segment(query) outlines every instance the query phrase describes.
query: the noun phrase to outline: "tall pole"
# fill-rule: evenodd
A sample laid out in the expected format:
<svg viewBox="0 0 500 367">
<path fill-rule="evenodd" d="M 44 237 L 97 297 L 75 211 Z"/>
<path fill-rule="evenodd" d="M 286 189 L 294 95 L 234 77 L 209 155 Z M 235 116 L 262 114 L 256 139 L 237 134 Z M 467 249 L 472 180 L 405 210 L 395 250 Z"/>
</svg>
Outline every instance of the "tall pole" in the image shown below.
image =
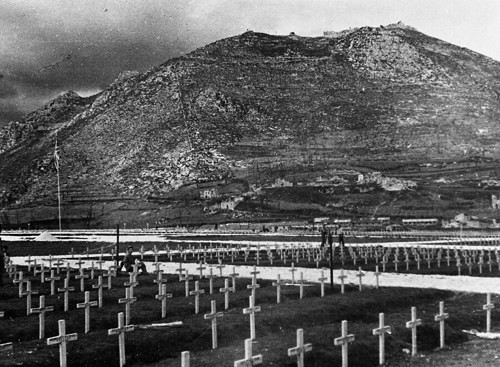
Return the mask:
<svg viewBox="0 0 500 367">
<path fill-rule="evenodd" d="M 116 252 L 115 261 L 115 265 L 118 266 L 119 258 L 119 223 L 118 225 L 117 223 L 116 228 L 117 233 L 116 231 L 117 236 L 116 243 Z"/>
<path fill-rule="evenodd" d="M 54 156 L 54 164 L 56 169 L 57 175 L 57 183 L 58 189 L 57 193 L 58 201 L 58 215 L 59 231 L 60 233 L 62 229 L 61 220 L 61 207 L 60 186 L 60 167 L 59 160 L 60 160 L 57 143 L 57 135 L 56 137 L 55 147 Z"/>
</svg>

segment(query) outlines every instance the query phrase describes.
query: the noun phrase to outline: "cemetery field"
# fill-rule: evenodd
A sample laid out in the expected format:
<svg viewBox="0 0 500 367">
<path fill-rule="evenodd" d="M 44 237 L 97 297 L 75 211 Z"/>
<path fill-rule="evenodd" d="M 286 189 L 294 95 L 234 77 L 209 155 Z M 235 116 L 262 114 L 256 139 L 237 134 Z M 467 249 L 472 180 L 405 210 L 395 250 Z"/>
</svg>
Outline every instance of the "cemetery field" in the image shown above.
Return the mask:
<svg viewBox="0 0 500 367">
<path fill-rule="evenodd" d="M 472 359 L 475 366 L 494 366 L 498 361 L 494 341 L 479 340 L 461 330 L 487 330 L 486 312 L 482 309 L 487 302 L 485 294 L 456 292 L 446 290 L 384 287 L 384 272 L 398 272 L 407 277 L 425 274 L 457 275 L 458 262 L 463 275 L 493 277 L 499 276 L 499 255 L 495 246 L 473 247 L 442 246 L 423 241 L 406 247 L 381 242 L 372 245 L 346 245 L 343 250 L 336 246 L 334 255 L 335 285 L 330 290 L 329 279 L 323 279 L 323 293 L 318 274 L 311 279 L 312 271 L 322 267 L 327 278 L 329 260 L 327 250 L 309 242 L 276 243 L 209 241 L 201 238 L 197 240 L 169 241 L 165 243 L 133 242 L 136 257 L 146 262 L 149 273 L 132 276 L 124 271 L 115 275 L 111 266 L 116 244 L 107 242 L 61 241 L 53 242 L 13 241 L 5 242 L 17 267 L 12 268 L 4 286 L 0 290 L 0 350 L 3 343 L 10 343 L 11 350 L 0 351 L 0 365 L 59 366 L 59 350 L 57 345 L 47 345 L 47 339 L 59 336 L 58 321 L 65 320 L 66 334 L 78 333 L 77 340 L 67 342 L 67 366 L 120 365 L 118 335 L 108 335 L 109 331 L 118 327 L 118 313 L 125 313 L 125 323 L 135 328 L 125 333 L 124 363 L 128 366 L 181 366 L 181 352 L 190 351 L 191 366 L 230 366 L 245 356 L 245 339 L 251 338 L 250 316 L 243 311 L 251 311 L 249 295 L 255 294 L 255 304 L 261 311 L 255 313 L 253 355 L 262 355 L 264 366 L 295 366 L 297 358 L 287 356 L 287 350 L 296 346 L 296 329 L 303 329 L 305 343 L 311 343 L 313 349 L 305 355 L 305 366 L 323 366 L 342 365 L 342 349 L 333 342 L 342 335 L 341 321 L 348 321 L 348 333 L 355 336 L 349 347 L 349 366 L 378 366 L 380 338 L 372 333 L 379 325 L 379 313 L 385 313 L 385 322 L 393 331 L 384 335 L 387 366 L 462 366 Z M 343 293 L 338 269 L 357 270 L 361 267 L 365 271 L 381 271 L 380 288 L 357 285 L 357 276 L 346 281 Z M 412 331 L 405 326 L 410 319 L 412 306 L 423 323 L 417 327 L 417 355 L 412 357 Z M 445 348 L 440 350 L 440 327 L 434 318 L 439 312 L 440 301 L 449 315 L 445 322 Z M 204 316 L 213 313 L 213 306 L 221 313 L 217 319 L 217 338 L 213 338 L 212 322 Z M 500 315 L 494 307 L 490 314 L 492 331 L 500 330 Z M 41 302 L 54 309 L 44 313 L 45 320 L 40 323 Z M 120 244 L 120 258 L 131 241 Z M 489 303 L 496 304 L 500 298 L 496 293 Z M 309 280 L 300 284 L 301 272 Z M 154 274 L 155 268 L 165 272 Z M 412 285 L 416 281 L 405 278 Z M 245 276 L 233 273 L 241 271 Z M 218 345 L 213 349 L 214 339 Z"/>
<path fill-rule="evenodd" d="M 386 337 L 387 361 L 407 360 L 405 350 L 411 350 L 411 334 L 404 324 L 410 320 L 410 307 L 416 307 L 423 324 L 418 327 L 418 349 L 427 355 L 439 346 L 439 326 L 434 320 L 439 301 L 444 301 L 450 317 L 446 322 L 446 343 L 454 349 L 469 338 L 460 330 L 473 328 L 484 330 L 485 317 L 481 307 L 485 302 L 485 295 L 457 293 L 447 291 L 388 288 L 373 289 L 365 288 L 360 292 L 357 287 L 349 286 L 342 295 L 338 286 L 331 290 L 327 286 L 325 296 L 321 297 L 319 283 L 304 287 L 304 294 L 301 300 L 298 285 L 282 286 L 281 304 L 276 304 L 277 288 L 269 281 L 257 279 L 256 302 L 262 309 L 255 317 L 255 329 L 254 354 L 263 354 L 264 365 L 293 366 L 294 358 L 287 356 L 287 349 L 296 345 L 296 329 L 304 328 L 304 342 L 313 344 L 313 350 L 306 355 L 306 366 L 324 366 L 341 365 L 341 351 L 332 341 L 341 335 L 341 320 L 349 321 L 349 333 L 356 336 L 349 349 L 349 366 L 376 366 L 378 362 L 378 337 L 372 336 L 372 329 L 378 328 L 378 314 L 384 311 L 386 325 L 392 326 L 392 333 Z M 229 294 L 229 308 L 224 310 L 224 294 L 218 291 L 224 287 L 224 278 L 214 278 L 213 283 L 214 294 L 210 294 L 209 279 L 201 279 L 199 285 L 204 292 L 199 301 L 199 313 L 195 314 L 195 296 L 185 297 L 185 281 L 179 282 L 179 276 L 165 275 L 167 292 L 173 295 L 167 302 L 165 319 L 161 317 L 161 302 L 155 299 L 158 289 L 154 275 L 138 275 L 134 294 L 138 301 L 131 304 L 130 324 L 136 325 L 135 331 L 125 333 L 127 366 L 180 366 L 181 351 L 190 351 L 192 366 L 232 366 L 234 361 L 244 357 L 244 340 L 250 337 L 249 315 L 243 314 L 243 309 L 249 306 L 250 279 L 236 278 L 236 292 Z M 68 366 L 118 365 L 118 336 L 108 335 L 108 329 L 117 328 L 117 313 L 125 311 L 125 304 L 118 304 L 118 299 L 126 297 L 124 284 L 130 277 L 124 273 L 112 279 L 112 290 L 104 290 L 102 308 L 92 307 L 90 311 L 90 331 L 85 335 L 84 310 L 75 306 L 84 301 L 84 293 L 80 291 L 80 281 L 73 278 L 76 273 L 71 274 L 69 285 L 76 289 L 70 293 L 68 311 L 64 312 L 61 292 L 51 297 L 49 282 L 41 284 L 36 277 L 30 277 L 32 288 L 38 290 L 38 295 L 32 295 L 32 308 L 39 308 L 39 295 L 45 295 L 45 305 L 54 305 L 54 311 L 46 313 L 45 339 L 39 340 L 39 322 L 37 314 L 26 315 L 26 296 L 19 298 L 17 285 L 9 284 L 1 289 L 0 310 L 4 311 L 4 317 L 0 321 L 0 339 L 2 343 L 13 342 L 13 351 L 0 353 L 0 365 L 49 366 L 58 365 L 58 346 L 47 346 L 46 338 L 58 335 L 57 321 L 65 318 L 67 333 L 78 333 L 78 340 L 68 343 Z M 202 316 L 211 313 L 211 300 L 216 301 L 217 310 L 224 313 L 218 320 L 218 349 L 212 350 L 211 322 Z M 84 290 L 89 291 L 91 300 L 97 300 L 97 291 L 90 286 L 98 281 L 85 279 Z M 149 328 L 152 323 L 171 323 L 182 321 L 180 326 Z M 493 311 L 492 325 L 500 323 L 500 315 Z M 194 281 L 199 277 L 193 276 L 189 289 L 194 290 Z M 499 301 L 495 295 L 492 302 Z"/>
</svg>

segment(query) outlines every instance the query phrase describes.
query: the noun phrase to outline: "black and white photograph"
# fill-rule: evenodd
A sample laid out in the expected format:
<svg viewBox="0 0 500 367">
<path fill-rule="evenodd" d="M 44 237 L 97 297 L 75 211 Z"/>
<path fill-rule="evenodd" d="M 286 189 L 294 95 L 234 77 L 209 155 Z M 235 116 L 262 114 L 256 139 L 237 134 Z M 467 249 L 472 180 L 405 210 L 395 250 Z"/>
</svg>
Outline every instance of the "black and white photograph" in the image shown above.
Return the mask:
<svg viewBox="0 0 500 367">
<path fill-rule="evenodd" d="M 487 0 L 0 0 L 0 366 L 81 367 L 225 367 L 271 366 L 296 367 L 493 367 L 500 363 L 500 1 Z"/>
</svg>

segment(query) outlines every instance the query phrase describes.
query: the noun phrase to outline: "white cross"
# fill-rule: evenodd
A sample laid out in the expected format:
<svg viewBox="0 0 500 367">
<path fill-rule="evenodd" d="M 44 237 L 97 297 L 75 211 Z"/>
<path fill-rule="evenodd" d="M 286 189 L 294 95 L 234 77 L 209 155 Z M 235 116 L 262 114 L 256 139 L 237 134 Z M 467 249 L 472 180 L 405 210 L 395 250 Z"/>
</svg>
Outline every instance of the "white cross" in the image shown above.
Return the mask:
<svg viewBox="0 0 500 367">
<path fill-rule="evenodd" d="M 102 295 L 103 291 L 102 290 L 108 286 L 104 284 L 103 285 L 102 276 L 103 275 L 99 275 L 98 278 L 98 284 L 96 285 L 92 285 L 93 290 L 94 289 L 98 289 L 98 308 L 102 308 Z"/>
<path fill-rule="evenodd" d="M 385 326 L 384 315 L 384 313 L 379 313 L 379 328 L 374 329 L 372 330 L 373 334 L 374 335 L 378 335 L 379 337 L 379 365 L 384 365 L 385 361 L 385 334 L 387 333 L 391 334 L 391 327 L 389 326 Z"/>
<path fill-rule="evenodd" d="M 341 293 L 343 294 L 345 291 L 344 280 L 347 276 L 348 275 L 344 275 L 344 273 L 343 269 L 340 269 L 341 275 L 337 277 L 340 279 L 341 285 Z"/>
<path fill-rule="evenodd" d="M 51 285 L 51 295 L 55 295 L 55 282 L 56 280 L 60 280 L 60 277 L 56 277 L 55 275 L 55 271 L 53 270 L 51 270 L 50 275 L 51 273 L 50 277 L 45 278 L 45 280 L 50 281 Z"/>
<path fill-rule="evenodd" d="M 195 281 L 195 289 L 194 291 L 190 291 L 190 295 L 194 295 L 195 297 L 195 314 L 198 314 L 199 312 L 199 299 L 200 295 L 205 293 L 205 291 L 199 289 L 199 281 Z"/>
<path fill-rule="evenodd" d="M 125 286 L 130 288 L 130 297 L 133 297 L 134 295 L 134 288 L 139 285 L 139 283 L 136 278 L 137 278 L 138 273 L 134 271 L 129 274 L 129 280 L 128 282 L 124 282 L 124 286 Z"/>
<path fill-rule="evenodd" d="M 23 297 L 25 294 L 27 297 L 27 315 L 30 315 L 31 309 L 32 298 L 32 294 L 38 294 L 38 291 L 33 291 L 31 288 L 31 281 L 27 281 L 26 290 L 25 292 L 22 292 Z"/>
<path fill-rule="evenodd" d="M 136 302 L 138 298 L 134 297 L 130 297 L 130 289 L 126 287 L 125 292 L 125 298 L 118 299 L 118 303 L 125 303 L 126 305 L 125 315 L 126 325 L 130 325 L 130 310 L 131 304 Z"/>
<path fill-rule="evenodd" d="M 108 330 L 108 335 L 119 335 L 119 353 L 120 367 L 124 366 L 126 363 L 125 340 L 125 332 L 129 332 L 134 330 L 134 325 L 124 325 L 124 315 L 122 311 L 118 315 L 118 328 L 113 328 Z"/>
<path fill-rule="evenodd" d="M 153 282 L 158 284 L 158 293 L 161 293 L 162 285 L 163 283 L 167 283 L 167 279 L 165 278 L 163 278 L 163 270 L 159 270 L 157 273 L 157 279 L 153 280 Z"/>
<path fill-rule="evenodd" d="M 297 356 L 297 367 L 304 367 L 304 354 L 312 350 L 312 344 L 304 344 L 304 342 L 303 329 L 297 329 L 297 346 L 292 348 L 288 348 L 288 356 Z"/>
<path fill-rule="evenodd" d="M 82 293 L 85 289 L 85 285 L 84 283 L 85 279 L 89 278 L 89 276 L 88 274 L 84 274 L 84 270 L 85 269 L 81 268 L 79 270 L 79 275 L 75 275 L 74 279 L 80 279 L 80 289 Z"/>
<path fill-rule="evenodd" d="M 217 318 L 223 316 L 223 312 L 217 312 L 216 309 L 216 301 L 212 299 L 211 304 L 211 313 L 209 314 L 205 314 L 203 319 L 207 319 L 211 320 L 212 336 L 212 349 L 216 349 L 218 345 L 217 344 Z"/>
<path fill-rule="evenodd" d="M 249 314 L 250 316 L 250 330 L 251 338 L 249 339 L 254 340 L 255 338 L 255 313 L 261 311 L 261 307 L 259 306 L 255 306 L 254 304 L 254 300 L 253 296 L 249 296 L 249 308 L 247 308 L 243 309 L 243 314 Z"/>
<path fill-rule="evenodd" d="M 281 286 L 286 284 L 286 282 L 280 279 L 280 275 L 278 273 L 277 275 L 277 281 L 272 283 L 272 286 L 277 287 L 277 303 L 280 303 L 281 301 Z"/>
<path fill-rule="evenodd" d="M 200 261 L 198 269 L 197 267 L 196 270 L 199 270 L 200 275 L 199 276 L 201 280 L 203 277 L 203 270 L 207 269 L 205 268 L 207 267 L 204 267 L 202 262 Z"/>
<path fill-rule="evenodd" d="M 234 367 L 249 367 L 257 365 L 262 364 L 263 359 L 261 354 L 254 356 L 253 357 L 252 344 L 252 339 L 246 339 L 245 342 L 245 358 L 241 360 L 238 360 L 234 362 Z"/>
<path fill-rule="evenodd" d="M 298 270 L 296 268 L 295 270 L 294 263 L 291 263 L 291 269 L 288 270 L 292 273 L 292 284 L 296 283 L 295 282 L 295 277 L 294 273 Z"/>
<path fill-rule="evenodd" d="M 239 273 L 235 273 L 235 267 L 233 267 L 232 275 L 231 273 L 228 277 L 232 279 L 232 292 L 234 293 L 236 290 L 236 279 L 239 275 Z"/>
<path fill-rule="evenodd" d="M 43 339 L 45 336 L 45 313 L 47 312 L 54 311 L 54 307 L 52 306 L 45 306 L 45 296 L 41 295 L 39 299 L 39 308 L 31 308 L 30 313 L 39 313 L 39 339 Z"/>
<path fill-rule="evenodd" d="M 304 287 L 303 272 L 300 272 L 300 281 L 298 282 L 299 284 L 299 298 L 302 299 L 303 297 L 304 291 Z"/>
<path fill-rule="evenodd" d="M 67 342 L 77 340 L 78 333 L 66 334 L 66 329 L 65 320 L 58 320 L 59 336 L 48 338 L 47 341 L 47 345 L 52 345 L 59 344 L 59 353 L 60 367 L 67 367 Z"/>
<path fill-rule="evenodd" d="M 79 303 L 77 304 L 77 308 L 84 308 L 85 310 L 85 333 L 86 335 L 89 331 L 90 327 L 90 307 L 94 307 L 97 306 L 97 301 L 90 301 L 90 293 L 89 291 L 85 291 L 85 302 L 83 303 Z"/>
<path fill-rule="evenodd" d="M 224 281 L 224 288 L 220 288 L 219 291 L 220 292 L 225 294 L 225 309 L 226 311 L 229 307 L 229 291 L 230 293 L 232 289 L 233 288 L 229 287 L 229 279 L 226 278 Z"/>
<path fill-rule="evenodd" d="M 158 295 L 155 296 L 156 299 L 161 301 L 162 313 L 162 318 L 165 318 L 166 316 L 166 302 L 167 298 L 172 298 L 172 294 L 170 293 L 166 293 L 166 284 L 162 284 L 161 289 L 161 290 Z"/>
<path fill-rule="evenodd" d="M 487 318 L 486 323 L 486 332 L 490 332 L 491 330 L 491 311 L 494 307 L 494 305 L 495 304 L 491 303 L 491 293 L 487 293 L 487 302 L 484 306 L 483 304 L 483 310 L 486 310 L 486 314 Z"/>
<path fill-rule="evenodd" d="M 347 320 L 343 320 L 341 324 L 342 334 L 342 336 L 334 339 L 334 345 L 338 346 L 341 345 L 342 347 L 342 367 L 347 367 L 348 365 L 348 344 L 353 341 L 354 341 L 355 337 L 353 334 L 348 334 L 348 324 Z"/>
<path fill-rule="evenodd" d="M 252 295 L 256 300 L 256 289 L 261 287 L 260 286 L 257 282 L 256 284 L 256 277 L 252 277 L 252 283 L 251 285 L 247 285 L 247 289 L 251 289 L 252 291 Z"/>
<path fill-rule="evenodd" d="M 440 323 L 440 349 L 444 348 L 445 344 L 445 319 L 449 318 L 449 313 L 444 313 L 444 302 L 440 300 L 439 307 L 439 314 L 434 316 L 434 320 Z"/>
<path fill-rule="evenodd" d="M 362 272 L 362 268 L 360 266 L 359 269 L 357 276 L 359 279 L 359 291 L 362 291 L 362 277 L 366 275 Z"/>
<path fill-rule="evenodd" d="M 70 279 L 66 278 L 64 280 L 64 287 L 62 288 L 58 288 L 58 292 L 64 292 L 64 311 L 67 312 L 69 307 L 69 293 L 70 291 L 74 291 L 74 287 L 69 287 L 69 280 Z"/>
<path fill-rule="evenodd" d="M 23 283 L 25 282 L 24 278 L 23 271 L 19 271 L 18 274 L 18 278 L 13 280 L 14 285 L 15 284 L 19 284 L 19 298 L 22 298 L 23 288 Z"/>
<path fill-rule="evenodd" d="M 411 313 L 412 317 L 411 321 L 406 322 L 406 328 L 411 328 L 412 330 L 412 356 L 415 356 L 417 353 L 417 326 L 421 325 L 423 320 L 415 318 L 417 317 L 417 312 L 416 307 L 412 307 L 411 309 Z"/>
<path fill-rule="evenodd" d="M 205 277 L 209 279 L 209 293 L 212 294 L 213 294 L 213 280 L 216 276 L 213 273 L 213 269 L 211 266 L 209 269 L 209 275 L 208 275 Z"/>
<path fill-rule="evenodd" d="M 327 279 L 324 275 L 324 271 L 322 270 L 321 272 L 321 276 L 318 280 L 320 281 L 321 287 L 321 297 L 324 297 L 325 293 L 325 287 L 324 283 Z"/>
<path fill-rule="evenodd" d="M 186 273 L 183 279 L 185 282 L 185 296 L 186 298 L 189 297 L 190 288 L 189 285 L 189 281 L 193 279 L 193 278 L 189 276 L 189 273 L 186 269 Z"/>
<path fill-rule="evenodd" d="M 223 268 L 225 268 L 225 264 L 224 266 L 221 259 L 219 259 L 219 265 L 216 266 L 216 268 L 218 268 L 220 272 L 220 277 L 223 277 Z"/>
<path fill-rule="evenodd" d="M 188 351 L 183 351 L 181 354 L 181 367 L 190 367 L 190 352 Z"/>
</svg>

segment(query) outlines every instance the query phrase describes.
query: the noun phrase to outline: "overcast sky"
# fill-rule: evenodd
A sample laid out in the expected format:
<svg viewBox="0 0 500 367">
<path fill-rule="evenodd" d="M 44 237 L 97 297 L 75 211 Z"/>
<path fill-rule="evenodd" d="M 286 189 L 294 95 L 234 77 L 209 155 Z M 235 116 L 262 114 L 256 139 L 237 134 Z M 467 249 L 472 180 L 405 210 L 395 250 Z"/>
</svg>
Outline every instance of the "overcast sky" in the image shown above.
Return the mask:
<svg viewBox="0 0 500 367">
<path fill-rule="evenodd" d="M 388 25 L 400 21 L 430 35 L 500 60 L 500 0 L 190 0 L 0 0 L 0 126 L 11 120 L 16 120 L 60 94 L 71 89 L 86 97 L 105 88 L 123 70 L 145 70 L 169 59 L 219 39 L 243 33 L 248 29 L 273 34 L 287 34 L 291 32 L 305 36 L 320 36 L 324 30 L 342 30 L 351 27 Z"/>
</svg>

